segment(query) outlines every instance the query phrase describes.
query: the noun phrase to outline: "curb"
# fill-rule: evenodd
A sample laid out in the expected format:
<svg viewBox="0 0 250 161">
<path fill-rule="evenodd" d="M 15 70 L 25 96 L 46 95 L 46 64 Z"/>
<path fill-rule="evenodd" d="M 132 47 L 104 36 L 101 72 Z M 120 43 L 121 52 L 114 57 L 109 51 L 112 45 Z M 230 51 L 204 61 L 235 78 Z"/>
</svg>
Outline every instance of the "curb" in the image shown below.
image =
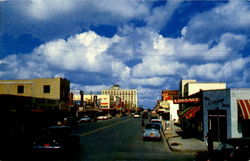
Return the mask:
<svg viewBox="0 0 250 161">
<path fill-rule="evenodd" d="M 173 148 L 168 140 L 168 138 L 166 138 L 166 140 L 171 151 L 173 152 L 186 153 L 194 153 L 199 152 L 199 150 L 195 150 L 185 149 L 179 149 Z"/>
<path fill-rule="evenodd" d="M 173 147 L 169 141 L 168 139 L 172 137 L 167 137 L 167 136 L 164 132 L 165 139 L 168 145 L 170 150 L 173 152 L 186 153 L 195 153 L 203 150 L 195 150 L 185 149 L 181 149 L 173 148 Z"/>
</svg>

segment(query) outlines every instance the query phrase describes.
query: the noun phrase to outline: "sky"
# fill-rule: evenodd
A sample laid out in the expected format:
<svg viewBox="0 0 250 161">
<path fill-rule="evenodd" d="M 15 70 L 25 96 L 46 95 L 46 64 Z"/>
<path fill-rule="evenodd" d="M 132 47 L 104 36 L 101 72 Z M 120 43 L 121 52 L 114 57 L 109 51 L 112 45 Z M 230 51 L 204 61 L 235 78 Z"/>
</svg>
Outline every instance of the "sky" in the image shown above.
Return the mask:
<svg viewBox="0 0 250 161">
<path fill-rule="evenodd" d="M 250 88 L 250 0 L 244 0 L 123 0 L 0 0 L 0 79 L 4 80 L 13 79 L 25 79 L 62 77 L 71 81 L 71 91 L 98 92 L 104 89 L 110 89 L 112 85 L 119 84 L 122 89 L 138 89 L 138 104 L 144 108 L 153 108 L 161 95 L 161 90 L 179 90 L 179 80 L 186 79 L 194 79 L 200 82 L 225 82 L 228 88 Z"/>
</svg>

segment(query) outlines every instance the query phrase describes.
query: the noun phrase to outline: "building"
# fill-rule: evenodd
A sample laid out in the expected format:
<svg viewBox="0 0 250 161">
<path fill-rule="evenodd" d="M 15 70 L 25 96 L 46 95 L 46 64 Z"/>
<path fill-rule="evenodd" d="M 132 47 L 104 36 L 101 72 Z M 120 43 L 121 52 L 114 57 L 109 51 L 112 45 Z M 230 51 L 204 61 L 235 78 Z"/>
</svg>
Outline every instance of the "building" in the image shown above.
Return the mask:
<svg viewBox="0 0 250 161">
<path fill-rule="evenodd" d="M 250 135 L 250 89 L 237 89 L 231 88 L 233 89 L 202 90 L 199 92 L 184 98 L 175 99 L 174 102 L 184 104 L 187 108 L 178 114 L 182 123 L 182 127 L 187 134 L 206 140 L 206 137 L 209 130 L 212 135 L 214 141 L 223 141 L 230 138 L 249 137 Z"/>
<path fill-rule="evenodd" d="M 137 110 L 138 105 L 137 100 L 137 90 L 133 89 L 120 89 L 120 86 L 118 85 L 114 85 L 111 89 L 103 90 L 101 91 L 102 95 L 107 95 L 116 96 L 120 98 L 123 103 L 123 107 L 126 109 L 131 110 Z"/>
<path fill-rule="evenodd" d="M 46 108 L 50 106 L 54 108 L 57 108 L 61 110 L 69 110 L 68 104 L 69 100 L 70 93 L 70 83 L 71 82 L 66 79 L 58 78 L 41 78 L 39 79 L 8 80 L 0 80 L 0 95 L 4 95 L 15 96 L 24 97 L 28 97 L 33 100 L 33 102 L 32 106 L 35 108 Z"/>
<path fill-rule="evenodd" d="M 202 91 L 202 97 L 203 103 L 202 101 L 203 115 L 203 136 L 205 136 L 210 129 L 213 135 L 215 140 L 222 141 L 228 138 L 250 137 L 250 130 L 249 132 L 250 126 L 250 88 L 234 88 L 230 89 L 216 90 Z"/>
<path fill-rule="evenodd" d="M 162 97 L 162 99 L 157 101 L 157 104 L 154 110 L 161 115 L 164 120 L 172 121 L 174 122 L 178 122 L 178 116 L 177 112 L 179 109 L 179 105 L 177 104 L 173 104 L 173 100 L 174 98 L 178 98 L 179 92 L 178 90 L 163 90 L 161 95 Z"/>
<path fill-rule="evenodd" d="M 43 79 L 36 79 L 14 80 L 0 80 L 0 124 L 3 130 L 1 131 L 15 131 L 15 133 L 23 133 L 24 128 L 26 135 L 30 133 L 37 132 L 42 128 L 52 125 L 56 124 L 59 122 L 63 122 L 65 118 L 69 117 L 72 111 L 69 101 L 70 101 L 69 92 L 70 87 L 70 83 L 68 80 L 60 78 L 45 78 Z"/>
<path fill-rule="evenodd" d="M 179 94 L 179 98 L 183 98 L 188 97 L 196 93 L 197 93 L 202 90 L 222 89 L 226 89 L 226 83 L 220 82 L 198 82 L 195 80 L 181 80 L 179 84 L 180 84 Z M 180 111 L 182 111 L 186 109 L 188 107 L 184 104 L 180 104 Z"/>
<path fill-rule="evenodd" d="M 202 100 L 201 91 L 208 90 L 218 90 L 222 89 L 222 90 L 226 89 L 226 83 L 218 82 L 198 82 L 195 80 L 181 80 L 179 84 L 180 86 L 179 93 L 179 97 L 178 99 L 174 99 L 174 104 L 179 104 L 179 109 L 178 114 L 182 129 L 186 132 L 187 135 L 196 135 L 196 137 L 202 138 L 204 137 L 203 132 L 203 125 L 202 104 Z"/>
</svg>

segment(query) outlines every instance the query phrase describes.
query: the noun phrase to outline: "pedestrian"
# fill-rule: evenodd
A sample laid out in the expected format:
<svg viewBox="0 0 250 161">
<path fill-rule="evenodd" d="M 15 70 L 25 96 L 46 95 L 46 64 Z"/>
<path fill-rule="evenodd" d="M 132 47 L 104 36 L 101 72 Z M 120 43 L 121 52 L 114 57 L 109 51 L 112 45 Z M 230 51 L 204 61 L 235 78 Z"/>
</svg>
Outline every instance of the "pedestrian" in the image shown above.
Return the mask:
<svg viewBox="0 0 250 161">
<path fill-rule="evenodd" d="M 209 130 L 207 134 L 207 139 L 208 147 L 208 151 L 212 151 L 213 149 L 213 138 L 211 130 Z"/>
<path fill-rule="evenodd" d="M 142 127 L 146 126 L 145 125 L 144 120 L 142 117 L 141 122 Z"/>
</svg>

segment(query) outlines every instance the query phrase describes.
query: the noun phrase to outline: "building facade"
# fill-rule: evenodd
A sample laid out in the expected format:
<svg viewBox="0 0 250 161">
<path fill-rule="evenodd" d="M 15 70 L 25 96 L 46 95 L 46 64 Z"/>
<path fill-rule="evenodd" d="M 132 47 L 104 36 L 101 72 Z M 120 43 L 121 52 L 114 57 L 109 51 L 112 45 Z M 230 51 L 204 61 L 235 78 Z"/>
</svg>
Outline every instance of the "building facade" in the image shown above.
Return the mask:
<svg viewBox="0 0 250 161">
<path fill-rule="evenodd" d="M 121 102 L 123 102 L 123 107 L 127 109 L 132 109 L 136 110 L 138 106 L 137 99 L 137 90 L 133 89 L 120 89 L 120 86 L 118 85 L 114 85 L 111 89 L 103 90 L 101 91 L 102 95 L 109 95 L 121 98 Z"/>
<path fill-rule="evenodd" d="M 203 91 L 202 97 L 203 103 L 203 115 L 204 137 L 210 129 L 212 132 L 215 139 L 220 141 L 229 138 L 249 137 L 250 135 L 250 90 L 245 88 L 240 89 L 234 88 L 236 89 L 213 90 L 207 91 Z"/>
<path fill-rule="evenodd" d="M 177 112 L 179 109 L 179 104 L 174 104 L 173 101 L 175 97 L 176 99 L 179 95 L 179 91 L 177 90 L 163 90 L 162 93 L 162 98 L 159 104 L 159 108 L 158 111 L 163 113 L 164 119 L 173 122 L 178 122 L 179 120 L 179 118 Z"/>
<path fill-rule="evenodd" d="M 60 109 L 64 109 L 66 110 L 70 107 L 67 107 L 69 99 L 70 93 L 70 83 L 71 82 L 66 79 L 58 78 L 41 78 L 43 79 L 39 79 L 9 80 L 0 80 L 0 95 L 8 95 L 24 97 L 28 97 L 32 98 L 37 101 L 36 105 L 34 106 L 38 106 L 43 104 L 43 106 L 53 104 L 59 108 Z"/>
</svg>

